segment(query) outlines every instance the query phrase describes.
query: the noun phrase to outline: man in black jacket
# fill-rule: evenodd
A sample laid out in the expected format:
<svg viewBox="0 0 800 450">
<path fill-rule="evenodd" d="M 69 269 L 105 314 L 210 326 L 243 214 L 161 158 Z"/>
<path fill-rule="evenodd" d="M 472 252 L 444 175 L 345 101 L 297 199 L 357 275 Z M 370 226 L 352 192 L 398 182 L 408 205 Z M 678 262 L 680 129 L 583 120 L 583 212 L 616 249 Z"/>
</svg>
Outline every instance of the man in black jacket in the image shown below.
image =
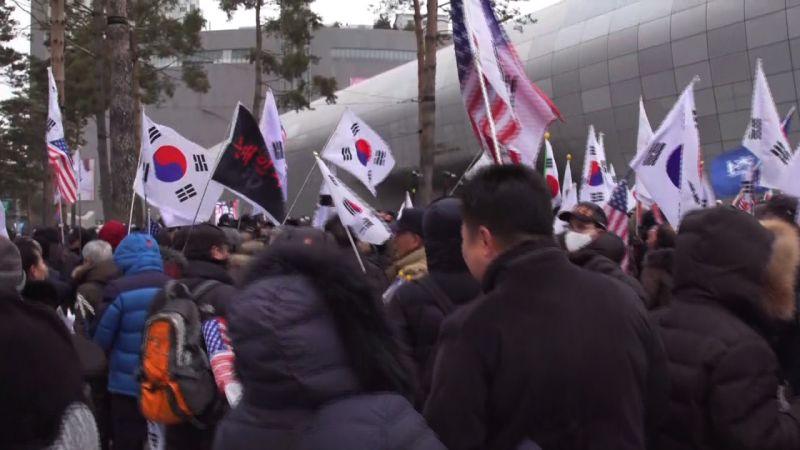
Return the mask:
<svg viewBox="0 0 800 450">
<path fill-rule="evenodd" d="M 472 274 L 481 281 L 484 295 L 462 307 L 443 323 L 432 390 L 425 408 L 425 417 L 449 450 L 484 449 L 511 450 L 535 443 L 545 449 L 593 449 L 638 450 L 646 448 L 646 432 L 653 405 L 663 404 L 667 394 L 664 351 L 640 301 L 629 289 L 605 276 L 586 271 L 570 263 L 551 237 L 553 220 L 549 190 L 541 175 L 526 167 L 509 165 L 484 168 L 462 188 L 463 214 L 463 256 Z"/>
<path fill-rule="evenodd" d="M 479 285 L 470 273 L 462 257 L 460 232 L 462 221 L 460 200 L 455 198 L 444 198 L 430 205 L 426 210 L 422 221 L 425 251 L 427 256 L 428 274 L 416 280 L 405 282 L 397 288 L 388 304 L 389 318 L 397 328 L 416 366 L 418 379 L 416 406 L 421 409 L 431 386 L 433 371 L 433 360 L 441 322 L 457 307 L 475 298 L 479 293 Z"/>
</svg>

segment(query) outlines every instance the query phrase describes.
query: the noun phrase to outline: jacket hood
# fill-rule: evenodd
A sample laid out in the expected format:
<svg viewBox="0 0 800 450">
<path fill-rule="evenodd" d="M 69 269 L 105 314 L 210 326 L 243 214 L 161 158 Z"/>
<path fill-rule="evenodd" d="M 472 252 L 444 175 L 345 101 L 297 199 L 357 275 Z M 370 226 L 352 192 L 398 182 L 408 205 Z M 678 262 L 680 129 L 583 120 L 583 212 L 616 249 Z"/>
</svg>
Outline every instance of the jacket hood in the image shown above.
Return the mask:
<svg viewBox="0 0 800 450">
<path fill-rule="evenodd" d="M 78 266 L 73 272 L 72 277 L 76 285 L 88 282 L 96 282 L 105 283 L 119 277 L 119 271 L 113 261 L 109 260 L 95 264 Z"/>
<path fill-rule="evenodd" d="M 209 280 L 215 280 L 227 284 L 233 284 L 233 281 L 223 262 L 214 262 L 203 260 L 189 260 L 183 274 L 185 278 L 199 278 Z"/>
<path fill-rule="evenodd" d="M 184 270 L 188 265 L 188 261 L 186 257 L 179 251 L 175 249 L 168 247 L 164 246 L 160 246 L 159 249 L 162 259 L 164 263 L 173 263 L 179 266 Z"/>
<path fill-rule="evenodd" d="M 676 301 L 697 296 L 704 297 L 722 305 L 747 322 L 765 332 L 776 320 L 791 317 L 794 311 L 794 293 L 796 269 L 800 258 L 797 235 L 789 225 L 775 223 L 769 224 L 769 229 L 747 214 L 732 208 L 714 208 L 691 213 L 682 221 L 675 252 L 674 277 L 674 291 Z"/>
<path fill-rule="evenodd" d="M 424 245 L 427 259 L 428 271 L 451 272 L 466 272 L 468 269 L 463 259 L 461 248 L 461 231 L 462 217 L 460 200 L 456 198 L 445 198 L 431 204 L 426 210 L 423 220 Z"/>
<path fill-rule="evenodd" d="M 614 234 L 609 232 L 603 232 L 594 240 L 584 248 L 574 253 L 591 253 L 606 257 L 617 264 L 619 264 L 623 261 L 625 254 L 625 245 L 621 238 Z"/>
<path fill-rule="evenodd" d="M 366 391 L 392 391 L 407 394 L 410 390 L 406 368 L 401 361 L 400 353 L 380 304 L 360 270 L 332 241 L 328 246 L 304 245 L 299 243 L 275 244 L 253 261 L 244 281 L 246 286 L 239 299 L 229 309 L 230 332 L 237 355 L 236 368 L 241 377 L 245 394 L 243 403 L 272 408 L 315 407 L 334 398 Z"/>
<path fill-rule="evenodd" d="M 134 233 L 124 238 L 117 248 L 114 254 L 114 261 L 118 268 L 126 275 L 147 271 L 163 271 L 163 263 L 158 245 L 154 238 L 148 234 L 144 234 Z"/>
</svg>

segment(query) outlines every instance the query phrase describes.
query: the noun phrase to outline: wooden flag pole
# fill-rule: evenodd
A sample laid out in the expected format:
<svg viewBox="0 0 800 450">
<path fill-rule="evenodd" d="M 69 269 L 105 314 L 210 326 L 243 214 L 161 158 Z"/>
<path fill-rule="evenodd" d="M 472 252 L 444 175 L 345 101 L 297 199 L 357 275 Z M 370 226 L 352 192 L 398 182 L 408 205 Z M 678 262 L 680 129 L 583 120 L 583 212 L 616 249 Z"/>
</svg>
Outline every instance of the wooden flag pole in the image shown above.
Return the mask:
<svg viewBox="0 0 800 450">
<path fill-rule="evenodd" d="M 310 169 L 301 187 L 291 205 L 289 209 L 286 213 L 282 222 L 281 225 L 285 225 L 286 222 L 289 218 L 293 210 L 305 188 L 310 179 L 310 177 L 317 166 L 317 161 L 315 157 L 315 161 Z"/>
</svg>

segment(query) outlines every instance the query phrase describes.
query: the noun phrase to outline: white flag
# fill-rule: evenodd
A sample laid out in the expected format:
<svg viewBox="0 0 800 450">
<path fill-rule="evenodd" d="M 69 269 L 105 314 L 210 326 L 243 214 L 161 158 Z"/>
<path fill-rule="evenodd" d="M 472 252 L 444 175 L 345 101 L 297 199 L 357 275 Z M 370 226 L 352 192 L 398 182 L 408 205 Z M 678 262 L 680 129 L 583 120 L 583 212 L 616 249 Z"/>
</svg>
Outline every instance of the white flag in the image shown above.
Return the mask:
<svg viewBox="0 0 800 450">
<path fill-rule="evenodd" d="M 702 207 L 701 197 L 703 188 L 700 176 L 699 163 L 699 137 L 694 114 L 695 107 L 693 88 L 696 78 L 685 89 L 659 128 L 654 134 L 647 146 L 647 150 L 639 153 L 631 163 L 631 168 L 636 171 L 638 180 L 645 186 L 669 222 L 676 228 L 683 216 L 691 210 Z"/>
<path fill-rule="evenodd" d="M 390 230 L 373 209 L 353 192 L 335 176 L 331 172 L 323 161 L 317 157 L 317 163 L 327 184 L 338 215 L 344 226 L 349 227 L 359 240 L 375 245 L 380 245 L 386 242 L 391 236 Z"/>
<path fill-rule="evenodd" d="M 580 201 L 591 202 L 603 206 L 609 198 L 610 191 L 607 176 L 606 162 L 604 150 L 598 142 L 593 125 L 590 125 L 588 135 L 583 169 L 582 173 L 580 194 L 579 197 Z"/>
<path fill-rule="evenodd" d="M 559 212 L 570 211 L 578 204 L 578 198 L 577 185 L 573 181 L 571 170 L 571 165 L 570 158 L 568 157 L 565 171 L 563 179 L 563 184 L 561 196 L 562 200 Z M 554 224 L 554 234 L 560 234 L 566 231 L 566 222 L 560 220 L 556 217 Z"/>
<path fill-rule="evenodd" d="M 760 183 L 763 187 L 789 190 L 784 188 L 783 181 L 792 182 L 787 178 L 798 178 L 788 176 L 789 172 L 788 168 L 789 162 L 792 157 L 792 151 L 781 128 L 782 123 L 777 111 L 770 89 L 763 70 L 760 58 L 757 62 L 753 91 L 751 118 L 746 132 L 742 141 L 742 145 L 747 148 L 759 158 L 761 163 L 760 172 L 761 176 Z"/>
<path fill-rule="evenodd" d="M 332 198 L 330 192 L 327 181 L 323 179 L 320 189 L 318 203 L 312 219 L 312 227 L 322 230 L 324 230 L 325 226 L 328 221 L 335 213 L 335 208 L 332 202 Z"/>
<path fill-rule="evenodd" d="M 212 175 L 219 150 L 207 150 L 186 139 L 171 128 L 152 122 L 149 117 L 143 114 L 142 145 L 141 162 L 138 168 L 134 184 L 135 192 L 141 197 L 146 199 L 149 204 L 158 208 L 165 223 L 168 227 L 177 226 L 192 225 L 193 218 L 197 217 L 196 223 L 205 222 L 214 212 L 216 203 L 224 188 L 215 182 L 209 182 Z M 204 200 L 201 206 L 201 196 Z"/>
<path fill-rule="evenodd" d="M 6 218 L 5 204 L 0 200 L 0 236 L 7 238 L 9 238 L 7 227 Z"/>
<path fill-rule="evenodd" d="M 545 139 L 545 161 L 544 165 L 546 182 L 550 190 L 551 198 L 551 203 L 554 208 L 558 208 L 562 202 L 562 198 L 557 165 L 552 147 L 548 139 Z"/>
<path fill-rule="evenodd" d="M 646 151 L 647 145 L 652 138 L 653 134 L 652 128 L 648 118 L 644 107 L 642 98 L 640 96 L 639 109 L 639 121 L 637 139 L 637 156 L 634 157 L 634 161 L 640 153 Z M 653 201 L 651 196 L 644 184 L 639 181 L 637 176 L 637 181 L 634 186 L 633 191 L 636 199 L 647 207 L 651 207 Z"/>
<path fill-rule="evenodd" d="M 376 195 L 375 187 L 379 184 L 388 176 L 395 164 L 391 150 L 381 137 L 364 122 L 348 109 L 343 114 L 338 126 L 334 131 L 322 153 L 322 157 L 351 173 L 363 183 L 373 195 Z"/>
<path fill-rule="evenodd" d="M 274 97 L 273 93 L 270 89 L 266 94 L 262 113 L 260 119 L 259 127 L 270 154 L 276 170 L 281 180 L 281 187 L 283 191 L 284 202 L 287 200 L 288 192 L 287 175 L 288 167 L 285 155 L 286 135 L 280 119 L 280 117 Z"/>
</svg>

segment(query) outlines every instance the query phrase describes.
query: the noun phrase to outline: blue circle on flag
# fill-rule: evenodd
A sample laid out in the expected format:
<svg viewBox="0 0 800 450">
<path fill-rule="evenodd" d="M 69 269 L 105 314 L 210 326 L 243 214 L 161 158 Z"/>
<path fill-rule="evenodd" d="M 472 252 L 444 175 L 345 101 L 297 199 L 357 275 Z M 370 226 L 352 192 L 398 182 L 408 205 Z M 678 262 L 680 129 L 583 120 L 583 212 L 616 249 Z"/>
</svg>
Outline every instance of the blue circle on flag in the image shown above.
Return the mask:
<svg viewBox="0 0 800 450">
<path fill-rule="evenodd" d="M 666 166 L 667 174 L 669 178 L 672 183 L 676 188 L 680 189 L 681 177 L 682 151 L 682 147 L 684 146 L 680 145 L 676 148 L 675 148 L 668 158 Z"/>
</svg>

